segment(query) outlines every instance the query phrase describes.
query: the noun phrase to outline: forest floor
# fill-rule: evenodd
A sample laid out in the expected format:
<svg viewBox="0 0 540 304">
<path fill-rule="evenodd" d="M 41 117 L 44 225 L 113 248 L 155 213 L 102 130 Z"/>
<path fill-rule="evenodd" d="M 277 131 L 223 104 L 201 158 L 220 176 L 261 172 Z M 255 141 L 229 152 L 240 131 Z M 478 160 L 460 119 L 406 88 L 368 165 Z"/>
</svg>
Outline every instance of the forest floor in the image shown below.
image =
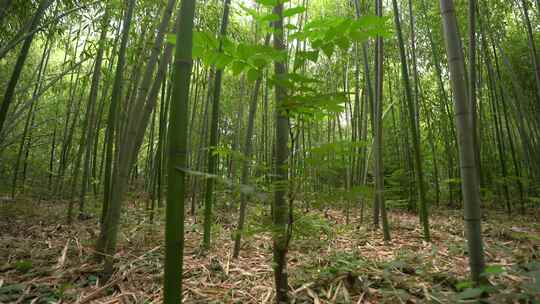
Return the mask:
<svg viewBox="0 0 540 304">
<path fill-rule="evenodd" d="M 439 210 L 430 217 L 432 243 L 427 243 L 422 240 L 417 216 L 403 212 L 389 212 L 393 240 L 388 245 L 383 242 L 381 232 L 368 229 L 366 224 L 346 224 L 345 216 L 337 210 L 318 211 L 313 210 L 296 219 L 299 228 L 297 236 L 292 240 L 289 255 L 289 283 L 294 303 L 443 303 L 472 302 L 481 297 L 485 303 L 540 303 L 540 224 L 537 216 L 509 216 L 492 211 L 484 215 L 483 231 L 488 269 L 486 274 L 487 286 L 471 289 L 467 279 L 468 268 L 461 210 Z M 0 303 L 160 303 L 162 295 L 163 227 L 162 216 L 158 216 L 154 224 L 149 224 L 147 215 L 132 203 L 126 209 L 117 252 L 117 270 L 106 284 L 101 284 L 99 276 L 100 265 L 93 262 L 93 247 L 98 231 L 97 216 L 93 215 L 88 220 L 79 220 L 70 226 L 65 224 L 66 202 L 36 202 L 28 199 L 0 203 Z M 212 249 L 204 255 L 199 248 L 203 227 L 190 218 L 186 223 L 186 243 L 184 263 L 184 303 L 274 303 L 271 240 L 269 232 L 252 233 L 246 238 L 239 260 L 231 259 L 231 219 L 219 217 L 221 225 L 215 225 Z M 250 211 L 251 224 L 260 222 L 264 212 L 260 210 Z M 353 212 L 350 221 L 358 221 Z"/>
</svg>

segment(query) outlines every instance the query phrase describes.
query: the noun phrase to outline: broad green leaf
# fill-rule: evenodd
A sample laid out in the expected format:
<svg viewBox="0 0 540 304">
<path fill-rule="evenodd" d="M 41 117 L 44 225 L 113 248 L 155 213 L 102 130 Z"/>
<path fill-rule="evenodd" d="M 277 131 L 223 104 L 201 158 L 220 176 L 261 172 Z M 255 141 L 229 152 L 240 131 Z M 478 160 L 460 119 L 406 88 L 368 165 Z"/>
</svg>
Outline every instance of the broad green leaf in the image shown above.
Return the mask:
<svg viewBox="0 0 540 304">
<path fill-rule="evenodd" d="M 283 17 L 290 17 L 295 15 L 298 14 L 305 12 L 306 8 L 302 6 L 297 6 L 299 7 L 295 7 L 287 9 L 283 11 Z"/>
<path fill-rule="evenodd" d="M 216 53 L 219 55 L 216 57 L 215 64 L 218 69 L 224 69 L 228 64 L 232 62 L 233 58 L 233 57 L 227 55 L 222 53 Z"/>
<path fill-rule="evenodd" d="M 323 45 L 322 44 L 321 48 L 323 52 L 328 58 L 332 57 L 334 50 L 334 45 L 332 43 L 328 43 Z"/>
<path fill-rule="evenodd" d="M 239 58 L 246 59 L 255 54 L 256 54 L 256 50 L 250 46 L 245 44 L 240 43 L 240 44 L 237 45 L 236 50 L 236 54 Z"/>
<path fill-rule="evenodd" d="M 260 17 L 260 16 L 257 11 L 251 8 L 247 7 L 241 3 L 240 4 L 240 8 L 246 12 L 246 13 L 250 15 L 254 18 L 256 19 Z"/>
<path fill-rule="evenodd" d="M 248 80 L 253 82 L 257 80 L 260 77 L 261 73 L 256 69 L 253 68 L 248 71 L 247 76 Z"/>
<path fill-rule="evenodd" d="M 255 0 L 255 2 L 260 4 L 264 6 L 271 7 L 273 7 L 277 5 L 278 4 L 278 0 Z"/>
<path fill-rule="evenodd" d="M 222 46 L 224 51 L 229 52 L 234 52 L 234 51 L 236 48 L 235 44 L 232 41 L 225 37 L 225 38 L 222 39 Z"/>
<path fill-rule="evenodd" d="M 251 58 L 250 61 L 254 66 L 261 69 L 265 67 L 268 63 L 267 59 L 264 57 L 261 56 L 258 56 Z"/>
<path fill-rule="evenodd" d="M 232 64 L 232 71 L 234 76 L 236 76 L 240 74 L 246 68 L 250 66 L 248 64 L 241 61 L 234 61 Z"/>
<path fill-rule="evenodd" d="M 259 22 L 263 23 L 268 22 L 273 22 L 279 20 L 279 16 L 277 14 L 271 13 L 272 14 L 265 15 L 258 18 L 257 18 Z"/>
<path fill-rule="evenodd" d="M 462 281 L 456 284 L 456 286 L 455 286 L 457 290 L 464 290 L 472 287 L 473 285 L 473 283 L 471 281 L 467 280 L 463 281 Z"/>
<path fill-rule="evenodd" d="M 342 36 L 335 40 L 338 47 L 344 51 L 346 51 L 348 50 L 350 46 L 350 42 L 348 38 L 346 36 Z"/>
<path fill-rule="evenodd" d="M 502 274 L 504 271 L 503 266 L 493 265 L 485 268 L 484 272 L 481 274 L 485 276 L 497 275 Z"/>
<path fill-rule="evenodd" d="M 202 47 L 195 45 L 193 45 L 192 54 L 193 58 L 198 59 L 202 57 L 203 57 L 204 53 L 204 49 Z"/>
<path fill-rule="evenodd" d="M 299 28 L 298 27 L 292 24 L 286 24 L 284 25 L 285 29 L 291 30 L 295 30 Z"/>
</svg>

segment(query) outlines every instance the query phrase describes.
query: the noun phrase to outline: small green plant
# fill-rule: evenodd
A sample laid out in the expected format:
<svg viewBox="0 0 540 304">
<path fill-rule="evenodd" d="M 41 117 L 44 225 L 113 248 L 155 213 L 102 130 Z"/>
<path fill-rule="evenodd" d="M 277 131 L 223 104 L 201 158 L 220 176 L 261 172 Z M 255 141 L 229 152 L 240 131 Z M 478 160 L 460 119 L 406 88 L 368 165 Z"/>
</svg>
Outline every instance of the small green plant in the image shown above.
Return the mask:
<svg viewBox="0 0 540 304">
<path fill-rule="evenodd" d="M 20 272 L 22 273 L 26 273 L 32 269 L 33 267 L 33 265 L 31 261 L 27 260 L 20 260 L 15 263 L 15 269 Z"/>
<path fill-rule="evenodd" d="M 89 277 L 88 275 L 87 281 L 88 279 L 88 284 L 91 285 L 95 285 L 97 283 L 98 277 L 94 275 L 90 275 Z"/>
<path fill-rule="evenodd" d="M 59 299 L 63 299 L 66 295 L 66 291 L 73 288 L 74 287 L 71 283 L 67 282 L 62 284 L 55 290 L 54 295 L 55 297 Z"/>
<path fill-rule="evenodd" d="M 333 237 L 334 233 L 330 224 L 326 219 L 319 214 L 311 213 L 307 213 L 295 212 L 293 231 L 293 237 L 296 239 L 329 238 Z"/>
<path fill-rule="evenodd" d="M 492 265 L 486 267 L 484 271 L 481 275 L 484 279 L 483 283 L 477 286 L 470 280 L 465 280 L 458 282 L 455 286 L 456 291 L 459 292 L 456 295 L 458 300 L 472 300 L 487 297 L 491 297 L 491 298 L 500 296 L 505 297 L 510 295 L 501 293 L 502 290 L 506 290 L 508 286 L 503 285 L 499 284 L 495 284 L 487 278 L 493 278 L 501 275 L 507 271 L 503 267 L 496 265 Z M 519 295 L 520 298 L 524 295 Z"/>
<path fill-rule="evenodd" d="M 353 272 L 357 272 L 361 268 L 366 267 L 366 262 L 359 253 L 355 252 L 336 252 L 333 256 L 329 257 L 330 264 L 322 270 L 323 275 L 327 275 L 334 276 L 345 273 Z"/>
</svg>

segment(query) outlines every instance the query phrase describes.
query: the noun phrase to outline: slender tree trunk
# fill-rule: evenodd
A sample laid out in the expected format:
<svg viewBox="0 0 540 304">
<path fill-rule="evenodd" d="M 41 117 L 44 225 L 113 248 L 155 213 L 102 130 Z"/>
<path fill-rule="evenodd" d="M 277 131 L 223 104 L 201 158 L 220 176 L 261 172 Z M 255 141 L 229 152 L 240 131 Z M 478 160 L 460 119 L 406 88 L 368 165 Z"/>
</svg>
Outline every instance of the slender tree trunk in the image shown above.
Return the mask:
<svg viewBox="0 0 540 304">
<path fill-rule="evenodd" d="M 469 99 L 468 103 L 470 108 L 472 127 L 474 131 L 473 137 L 473 141 L 475 153 L 478 179 L 480 186 L 483 184 L 483 177 L 481 167 L 481 162 L 480 145 L 478 132 L 477 97 L 477 83 L 476 71 L 477 67 L 476 58 L 477 47 L 476 34 L 476 0 L 469 0 L 468 18 L 469 38 L 469 62 L 468 66 L 469 72 L 468 71 L 469 79 Z"/>
<path fill-rule="evenodd" d="M 87 141 L 87 136 L 90 129 L 89 123 L 90 124 L 93 116 L 95 104 L 95 100 L 89 99 L 86 105 L 86 111 L 82 122 L 81 131 L 81 136 L 80 136 L 77 154 L 74 162 L 72 171 L 73 171 L 71 183 L 71 189 L 69 206 L 68 219 L 68 223 L 71 223 L 71 211 L 74 200 L 75 193 L 77 188 L 77 184 L 80 171 L 80 166 L 84 156 L 87 146 L 89 147 L 91 143 Z M 81 217 L 84 212 L 84 204 L 79 200 L 79 217 Z M 80 100 L 82 101 L 85 89 L 81 90 L 81 96 Z M 78 119 L 74 119 L 73 122 L 75 124 Z M 75 118 L 79 116 L 76 114 Z M 73 124 L 73 128 L 76 126 Z M 94 66 L 96 63 L 94 61 Z"/>
<path fill-rule="evenodd" d="M 419 118 L 421 109 L 420 106 L 420 95 L 419 97 L 420 83 L 418 73 L 416 49 L 416 37 L 415 24 L 416 20 L 414 16 L 413 2 L 410 0 L 408 1 L 409 17 L 410 29 L 411 51 L 411 63 L 413 72 L 414 86 L 414 104 L 416 129 L 420 130 L 420 120 Z M 397 16 L 399 17 L 399 13 Z"/>
<path fill-rule="evenodd" d="M 17 156 L 12 183 L 12 188 L 11 197 L 14 198 L 16 193 L 17 185 L 18 175 L 20 168 L 20 163 L 24 148 L 31 145 L 31 140 L 29 134 L 29 129 L 32 128 L 33 123 L 32 123 L 35 113 L 35 109 L 36 97 L 41 87 L 42 79 L 44 73 L 47 65 L 50 52 L 49 43 L 49 39 L 47 39 L 40 62 L 38 68 L 38 73 L 35 86 L 32 97 L 30 108 L 26 119 L 19 149 Z M 26 164 L 26 160 L 24 163 Z"/>
<path fill-rule="evenodd" d="M 502 85 L 502 81 L 500 78 L 500 74 L 498 62 L 496 61 L 497 71 L 497 75 L 495 75 L 489 54 L 485 36 L 483 30 L 482 23 L 480 22 L 482 33 L 482 47 L 484 51 L 484 57 L 488 70 L 488 76 L 492 79 L 492 90 L 495 90 L 495 77 L 497 76 L 499 81 L 500 101 L 502 105 L 506 133 L 508 138 L 509 144 L 515 176 L 517 177 L 516 184 L 520 197 L 521 213 L 525 214 L 524 199 L 524 188 L 521 177 L 521 169 L 519 164 L 518 164 L 512 131 L 511 132 L 510 120 L 508 112 L 505 90 Z M 493 50 L 496 60 L 498 61 L 495 48 L 493 45 Z M 528 152 L 524 151 L 524 155 Z M 518 129 L 520 128 L 518 122 Z"/>
<path fill-rule="evenodd" d="M 290 236 L 288 232 L 291 227 L 288 227 L 289 212 L 286 199 L 286 195 L 288 186 L 288 176 L 287 161 L 289 153 L 288 149 L 289 135 L 289 122 L 283 107 L 287 93 L 285 88 L 276 81 L 275 88 L 276 108 L 275 112 L 276 118 L 275 133 L 275 159 L 274 200 L 272 211 L 273 217 L 273 263 L 276 294 L 276 304 L 289 303 L 288 289 L 287 258 L 288 245 Z M 274 7 L 273 12 L 279 18 L 273 23 L 274 31 L 274 38 L 273 45 L 276 50 L 280 51 L 286 49 L 284 38 L 283 9 L 283 3 L 279 3 Z M 282 62 L 274 62 L 275 76 L 278 80 L 285 78 L 287 73 L 285 64 Z"/>
<path fill-rule="evenodd" d="M 27 179 L 28 167 L 30 155 L 30 151 L 32 147 L 33 142 L 32 141 L 32 131 L 35 127 L 35 121 L 36 111 L 38 110 L 34 110 L 32 113 L 30 125 L 30 130 L 29 130 L 27 143 L 25 149 L 25 154 L 23 162 L 23 168 L 21 182 L 21 186 L 24 193 L 26 180 Z"/>
<path fill-rule="evenodd" d="M 211 81 L 215 72 L 213 68 L 211 68 L 207 79 L 207 90 L 206 95 L 204 99 L 204 108 L 200 124 L 200 131 L 199 136 L 200 140 L 198 144 L 198 153 L 196 161 L 196 170 L 202 171 L 205 165 L 204 162 L 204 154 L 202 153 L 206 148 L 208 143 L 207 139 L 208 129 L 208 125 L 209 107 L 211 102 L 212 92 L 212 88 Z M 196 194 L 198 189 L 202 187 L 201 184 L 197 180 L 193 179 L 193 187 L 194 189 L 192 193 L 191 204 L 191 208 L 190 212 L 191 216 L 195 216 L 197 207 L 197 196 Z"/>
<path fill-rule="evenodd" d="M 54 168 L 55 156 L 56 147 L 57 131 L 57 123 L 58 122 L 54 121 L 54 124 L 52 136 L 50 153 L 49 162 L 48 182 L 47 187 L 48 191 L 52 191 L 52 184 Z M 56 105 L 55 116 L 57 116 L 58 112 L 58 105 Z"/>
<path fill-rule="evenodd" d="M 168 116 L 170 105 L 172 88 L 172 84 L 166 80 L 171 78 L 166 78 L 164 82 L 165 87 L 164 87 L 162 92 L 165 96 L 162 97 L 160 108 L 161 114 L 161 118 L 162 130 L 160 130 L 160 150 L 160 168 L 158 178 L 158 208 L 163 207 L 162 200 L 163 189 L 163 185 L 166 179 L 165 169 L 163 169 L 166 165 L 167 157 L 166 153 L 167 145 L 167 126 Z M 170 67 L 169 70 L 173 70 Z"/>
<path fill-rule="evenodd" d="M 440 7 L 443 20 L 443 26 L 450 72 L 451 83 L 454 93 L 455 116 L 459 141 L 458 145 L 460 157 L 460 163 L 462 184 L 462 189 L 464 201 L 466 234 L 469 251 L 469 262 L 473 281 L 479 284 L 480 276 L 484 269 L 483 245 L 481 233 L 481 221 L 480 198 L 479 188 L 476 171 L 473 133 L 470 112 L 470 107 L 467 106 L 467 92 L 464 67 L 463 51 L 458 31 L 458 27 L 453 0 L 440 0 Z"/>
<path fill-rule="evenodd" d="M 4 45 L 0 50 L 0 59 L 5 58 L 8 53 L 19 45 L 21 42 L 40 31 L 53 24 L 57 24 L 62 18 L 82 9 L 86 9 L 89 7 L 86 5 L 77 5 L 73 8 L 68 10 L 60 14 L 53 17 L 46 23 L 40 26 L 37 26 L 31 29 L 32 19 L 11 39 L 7 42 L 2 44 Z M 49 6 L 57 0 L 49 0 Z"/>
<path fill-rule="evenodd" d="M 195 0 L 182 0 L 178 14 L 176 27 L 177 31 L 176 41 L 184 43 L 177 45 L 175 55 L 173 79 L 172 83 L 173 89 L 170 110 L 168 140 L 169 147 L 168 154 L 168 181 L 165 238 L 164 304 L 170 304 L 182 303 L 182 279 L 184 239 L 184 210 L 186 189 L 185 184 L 185 172 L 178 169 L 187 167 L 187 146 L 188 106 L 190 82 L 192 66 L 192 46 L 193 24 L 195 9 Z"/>
<path fill-rule="evenodd" d="M 64 184 L 64 176 L 65 170 L 69 168 L 69 161 L 72 148 L 72 144 L 75 133 L 75 129 L 78 124 L 84 92 L 85 92 L 85 87 L 81 87 L 81 91 L 76 103 L 72 121 L 67 133 L 64 137 L 65 139 L 63 149 L 62 151 L 61 174 L 59 174 L 59 182 L 58 193 L 62 195 L 62 191 Z M 80 163 L 82 156 L 82 148 L 84 145 L 84 139 L 82 135 L 79 142 L 77 154 L 75 156 L 71 170 L 72 171 L 71 178 L 71 191 L 68 197 L 69 201 L 68 210 L 68 221 L 69 223 L 72 216 L 73 204 L 74 204 L 73 197 L 75 193 L 75 187 L 77 182 L 79 171 Z M 82 133 L 85 133 L 87 129 L 87 112 L 82 123 Z"/>
<path fill-rule="evenodd" d="M 513 165 L 517 179 L 516 183 L 520 194 L 521 213 L 524 214 L 525 210 L 524 205 L 524 187 L 522 183 L 521 175 L 522 175 L 520 167 L 517 162 L 516 158 L 516 154 L 513 139 L 513 135 L 510 129 L 510 125 L 508 114 L 508 110 L 506 104 L 506 95 L 507 93 L 502 84 L 502 79 L 500 79 L 500 72 L 498 63 L 497 61 L 496 65 L 499 88 L 500 99 L 503 108 L 503 112 L 505 119 L 506 130 L 509 142 L 512 158 Z M 510 212 L 510 203 L 508 197 L 507 204 L 507 208 Z M 502 122 L 499 118 L 499 125 L 502 133 Z M 508 191 L 507 188 L 506 179 L 505 182 L 505 195 Z M 498 61 L 496 54 L 495 55 L 495 60 Z M 503 175 L 506 176 L 506 172 L 503 172 Z M 496 52 L 495 48 L 493 48 L 493 52 Z M 497 103 L 499 99 L 495 99 Z M 523 155 L 527 155 L 525 151 Z M 506 169 L 503 170 L 506 171 Z"/>
<path fill-rule="evenodd" d="M 115 38 L 112 49 L 109 54 L 109 61 L 105 81 L 103 82 L 105 86 L 102 93 L 96 129 L 98 133 L 95 138 L 94 151 L 94 158 L 92 171 L 93 171 L 92 175 L 96 178 L 97 176 L 97 183 L 94 184 L 94 196 L 97 198 L 99 190 L 104 182 L 103 174 L 104 166 L 106 159 L 106 152 L 108 141 L 107 126 L 106 128 L 103 141 L 100 162 L 98 167 L 97 160 L 99 141 L 99 133 L 101 130 L 101 125 L 103 122 L 103 114 L 105 111 L 106 105 L 106 101 L 108 98 L 108 93 L 111 86 L 111 76 L 115 67 L 115 59 L 119 43 L 121 26 L 118 26 L 114 34 Z M 103 211 L 100 223 L 103 223 L 104 217 Z"/>
<path fill-rule="evenodd" d="M 508 138 L 511 154 L 513 167 L 514 169 L 514 173 L 517 178 L 516 183 L 519 192 L 520 198 L 521 215 L 525 215 L 525 206 L 524 187 L 522 182 L 521 169 L 519 165 L 517 160 L 514 142 L 513 135 L 510 128 L 510 124 L 509 117 L 504 94 L 502 94 L 500 100 L 502 104 L 503 112 L 505 123 L 505 128 Z"/>
<path fill-rule="evenodd" d="M 495 94 L 493 94 L 493 98 L 491 98 L 492 114 L 495 126 L 496 143 L 498 151 L 500 167 L 503 181 L 503 191 L 505 199 L 507 211 L 510 216 L 511 212 L 511 206 L 508 186 L 507 181 L 507 172 L 506 161 L 504 151 L 502 136 L 502 130 L 500 118 L 498 113 L 497 104 L 496 106 L 497 99 Z"/>
<path fill-rule="evenodd" d="M 244 146 L 244 160 L 242 166 L 241 184 L 246 185 L 249 181 L 249 170 L 251 161 L 250 159 L 252 155 L 253 147 L 253 137 L 256 113 L 259 93 L 262 80 L 262 76 L 260 76 L 255 83 L 251 99 L 248 117 L 248 121 Z M 239 254 L 241 245 L 241 239 L 244 227 L 245 217 L 247 206 L 247 200 L 248 198 L 246 194 L 242 193 L 240 200 L 241 200 L 240 204 L 238 224 L 235 238 L 233 254 L 233 258 L 237 258 Z M 269 45 L 270 35 L 267 35 L 265 41 L 265 45 Z"/>
<path fill-rule="evenodd" d="M 366 91 L 366 104 L 369 105 L 369 108 L 373 109 L 374 106 L 374 95 L 372 84 L 370 72 L 369 62 L 368 55 L 368 46 L 367 42 L 362 42 L 362 51 L 364 74 L 365 83 Z M 373 221 L 374 227 L 379 228 L 379 223 L 380 205 L 376 198 L 373 205 L 373 215 L 374 213 Z M 357 19 L 361 17 L 361 12 L 359 0 L 354 0 L 355 11 Z M 371 110 L 370 113 L 370 119 L 373 133 L 375 129 L 373 112 L 375 111 Z M 367 122 L 364 129 L 366 132 L 365 136 L 367 137 Z M 363 121 L 367 121 L 367 116 L 361 120 Z M 363 111 L 367 113 L 367 107 L 365 107 Z M 358 66 L 357 68 L 357 73 L 359 76 Z M 366 153 L 361 153 L 366 157 Z M 362 163 L 367 163 L 367 158 L 366 160 Z M 363 149 L 364 152 L 367 149 Z M 358 83 L 356 86 L 358 87 Z"/>
<path fill-rule="evenodd" d="M 533 64 L 535 79 L 536 89 L 536 93 L 537 109 L 540 109 L 540 64 L 536 47 L 533 34 L 533 30 L 531 24 L 528 11 L 528 1 L 524 0 L 521 0 L 521 4 L 523 12 L 524 21 L 526 26 L 527 31 L 528 43 L 531 54 Z M 536 117 L 538 118 L 540 122 L 540 118 Z"/>
<path fill-rule="evenodd" d="M 172 54 L 172 46 L 167 46 L 155 81 L 151 82 L 158 56 L 162 48 L 165 33 L 169 25 L 175 0 L 169 0 L 167 7 L 164 11 L 155 41 L 147 64 L 145 68 L 141 84 L 141 90 L 134 96 L 135 100 L 132 104 L 132 107 L 129 121 L 126 121 L 122 136 L 119 140 L 119 153 L 122 157 L 119 158 L 113 173 L 112 183 L 115 191 L 112 193 L 110 202 L 109 211 L 105 219 L 103 230 L 107 236 L 105 242 L 106 245 L 105 250 L 107 257 L 105 260 L 105 273 L 107 276 L 112 273 L 113 261 L 110 257 L 116 249 L 116 242 L 124 196 L 128 187 L 131 170 L 135 164 L 135 178 L 137 178 L 137 161 L 138 152 L 142 144 L 151 114 L 155 106 L 161 83 L 165 75 L 165 70 Z"/>
<path fill-rule="evenodd" d="M 15 65 L 10 79 L 5 92 L 3 101 L 0 107 L 0 134 L 2 134 L 4 123 L 11 103 L 14 97 L 15 90 L 20 76 L 24 67 L 27 58 L 29 53 L 30 47 L 34 38 L 35 34 L 32 34 L 25 39 Z M 28 30 L 33 30 L 38 26 L 41 19 L 47 9 L 55 0 L 42 0 L 39 5 L 38 9 L 33 17 Z"/>
<path fill-rule="evenodd" d="M 107 244 L 111 237 L 116 239 L 116 235 L 110 236 L 117 231 L 108 231 L 113 227 L 108 227 L 107 220 L 109 216 L 109 209 L 111 200 L 112 178 L 113 148 L 115 140 L 115 130 L 117 122 L 116 118 L 122 93 L 123 81 L 123 75 L 126 58 L 127 43 L 129 39 L 129 32 L 135 6 L 136 0 L 129 0 L 127 10 L 124 17 L 122 35 L 115 75 L 107 124 L 106 136 L 107 140 L 105 160 L 104 193 L 103 206 L 101 218 L 102 222 L 101 232 L 96 245 L 97 258 L 100 260 L 105 258 Z"/>
<path fill-rule="evenodd" d="M 231 141 L 231 151 L 232 153 L 228 155 L 227 168 L 227 178 L 231 179 L 233 182 L 237 182 L 236 173 L 237 161 L 234 155 L 235 151 L 241 150 L 240 143 L 242 133 L 244 113 L 244 101 L 241 97 L 237 102 L 236 119 L 233 134 Z M 238 81 L 240 82 L 239 95 L 244 96 L 246 91 L 244 82 L 246 81 L 242 78 Z"/>
<path fill-rule="evenodd" d="M 391 239 L 384 198 L 384 176 L 383 153 L 383 122 L 382 118 L 383 106 L 383 89 L 384 61 L 383 38 L 378 36 L 376 40 L 375 62 L 376 68 L 374 112 L 374 142 L 375 180 L 375 204 L 379 206 L 382 220 L 384 240 L 387 242 Z M 382 0 L 377 0 L 376 5 L 376 12 L 378 16 L 382 16 L 383 5 Z M 377 211 L 375 211 L 374 217 L 378 216 Z"/>
<path fill-rule="evenodd" d="M 402 77 L 405 89 L 408 110 L 409 112 L 409 126 L 413 143 L 414 163 L 414 170 L 416 175 L 418 192 L 420 200 L 420 221 L 423 227 L 423 236 L 426 241 L 430 241 L 430 237 L 428 217 L 428 208 L 424 181 L 420 140 L 420 131 L 417 126 L 417 122 L 413 97 L 409 76 L 407 61 L 405 51 L 404 42 L 401 29 L 401 22 L 399 16 L 399 10 L 397 0 L 392 0 L 399 47 L 401 61 Z"/>
<path fill-rule="evenodd" d="M 162 207 L 162 187 L 164 174 L 162 173 L 163 169 L 165 144 L 166 126 L 168 106 L 167 89 L 167 83 L 165 78 L 162 84 L 160 107 L 160 112 L 158 134 L 158 145 L 155 156 L 156 172 L 156 185 L 155 194 L 157 202 L 157 207 Z M 150 216 L 150 222 L 153 223 L 154 210 L 153 206 Z"/>
<path fill-rule="evenodd" d="M 537 147 L 533 141 L 535 137 L 531 135 L 530 128 L 527 128 L 527 112 L 524 112 L 524 103 L 527 99 L 523 93 L 524 91 L 512 66 L 509 59 L 505 54 L 502 48 L 498 45 L 498 49 L 504 63 L 507 68 L 510 75 L 510 78 L 514 91 L 515 100 L 514 105 L 516 119 L 523 147 L 525 164 L 529 171 L 529 176 L 535 178 L 539 176 L 540 170 L 539 162 L 534 159 L 536 157 L 540 154 Z M 496 68 L 500 80 L 500 70 L 497 57 L 495 59 Z M 495 49 L 495 42 L 493 42 L 493 46 Z"/>
<path fill-rule="evenodd" d="M 504 180 L 503 191 L 505 196 L 507 210 L 510 214 L 511 210 L 509 192 L 506 178 L 507 174 L 506 163 L 504 153 L 501 122 L 498 116 L 497 105 L 498 96 L 497 91 L 497 87 L 495 81 L 495 75 L 489 51 L 484 34 L 483 24 L 480 23 L 481 27 L 480 29 L 482 34 L 481 47 L 486 65 L 487 69 L 488 87 L 490 95 L 492 115 L 495 126 L 495 139 L 499 156 L 499 163 L 501 167 L 502 175 Z M 504 98 L 502 93 L 500 98 Z"/>
<path fill-rule="evenodd" d="M 196 117 L 197 111 L 200 107 L 198 105 L 199 99 L 199 95 L 201 88 L 205 86 L 205 82 L 201 79 L 205 79 L 207 74 L 208 69 L 204 68 L 202 72 L 200 70 L 201 62 L 195 62 L 194 71 L 194 82 L 190 89 L 190 96 L 191 112 L 189 120 L 188 131 L 188 139 L 187 146 L 195 146 L 194 142 L 195 142 L 193 134 L 194 134 L 193 128 Z M 195 191 L 196 193 L 195 185 L 198 179 L 196 176 L 188 176 L 187 182 L 190 186 L 190 193 L 187 194 L 192 196 L 191 204 L 193 211 L 195 208 Z M 194 153 L 197 151 L 190 150 L 188 156 L 188 163 L 190 168 L 195 168 L 195 163 L 197 159 L 196 155 L 200 155 L 200 153 Z"/>
<path fill-rule="evenodd" d="M 212 115 L 210 133 L 210 148 L 208 154 L 208 174 L 216 174 L 217 169 L 218 155 L 214 152 L 218 144 L 219 120 L 219 108 L 223 69 L 217 67 L 214 82 L 214 88 L 212 106 Z M 204 224 L 203 242 L 202 246 L 205 250 L 210 248 L 211 229 L 213 222 L 212 211 L 212 207 L 215 198 L 214 193 L 214 189 L 215 179 L 208 177 L 206 186 L 205 199 Z M 224 0 L 223 18 L 222 19 L 219 38 L 220 40 L 218 52 L 222 52 L 223 48 L 223 40 L 225 37 L 227 30 L 230 6 L 230 0 Z"/>
<path fill-rule="evenodd" d="M 413 1 L 409 0 L 409 10 L 410 22 L 412 62 L 414 78 L 415 87 L 415 103 L 416 107 L 415 111 L 416 119 L 416 129 L 420 132 L 419 121 L 419 117 L 421 108 L 420 104 L 420 100 L 425 103 L 421 88 L 420 79 L 418 73 L 418 66 L 416 52 L 416 39 L 415 24 L 416 20 L 413 13 Z M 434 141 L 433 130 L 431 126 L 430 115 L 429 111 L 426 111 L 426 117 L 428 126 L 429 140 L 433 161 L 433 169 L 434 179 L 436 190 L 436 204 L 439 205 L 440 197 L 440 190 L 438 174 L 438 167 Z M 420 138 L 420 133 L 417 134 Z"/>
<path fill-rule="evenodd" d="M 433 37 L 430 27 L 427 31 L 432 57 L 432 62 L 435 68 L 437 83 L 441 97 L 441 109 L 445 116 L 447 124 L 443 127 L 445 141 L 444 139 L 447 162 L 447 171 L 448 179 L 452 180 L 454 176 L 454 149 L 457 145 L 457 137 L 455 133 L 455 128 L 452 127 L 452 114 L 449 105 L 449 99 L 442 76 L 442 70 L 437 48 L 433 39 Z M 452 182 L 447 182 L 448 190 L 448 195 L 449 205 L 452 205 L 454 201 L 453 192 L 454 194 L 454 187 Z M 422 12 L 423 10 L 425 15 L 428 9 L 424 0 L 421 1 L 422 7 Z M 423 18 L 427 18 L 426 14 Z"/>
<path fill-rule="evenodd" d="M 94 142 L 94 137 L 98 131 L 94 130 L 95 120 L 95 105 L 97 100 L 100 80 L 101 76 L 101 69 L 104 55 L 106 34 L 108 30 L 109 16 L 108 10 L 102 20 L 102 27 L 99 42 L 98 52 L 97 52 L 95 61 L 89 97 L 89 105 L 88 110 L 90 114 L 89 117 L 89 124 L 88 131 L 83 136 L 87 138 L 87 142 L 85 146 L 84 156 L 83 171 L 79 200 L 79 209 L 82 214 L 84 208 L 85 198 L 90 176 L 91 153 Z"/>
<path fill-rule="evenodd" d="M 427 124 L 429 131 L 429 143 L 432 155 L 433 169 L 434 179 L 435 185 L 436 197 L 435 201 L 437 206 L 439 206 L 441 193 L 439 178 L 439 173 L 437 157 L 438 156 L 436 150 L 434 130 L 432 120 L 431 122 L 432 113 L 427 111 L 426 117 L 427 119 Z"/>
<path fill-rule="evenodd" d="M 75 77 L 70 79 L 69 102 L 66 109 L 66 116 L 63 131 L 63 136 L 60 157 L 60 162 L 58 168 L 56 193 L 61 196 L 63 191 L 64 183 L 64 177 L 66 169 L 68 169 L 68 165 L 72 147 L 72 144 L 75 127 L 79 117 L 80 105 L 82 101 L 82 98 L 77 98 L 77 89 L 79 88 L 81 79 L 80 75 L 82 68 L 78 67 Z M 74 51 L 74 57 L 78 52 L 78 44 L 77 44 Z M 80 29 L 76 36 L 77 42 L 80 37 Z M 71 201 L 68 210 L 71 210 L 72 204 Z M 85 50 L 86 42 L 82 49 Z"/>
</svg>

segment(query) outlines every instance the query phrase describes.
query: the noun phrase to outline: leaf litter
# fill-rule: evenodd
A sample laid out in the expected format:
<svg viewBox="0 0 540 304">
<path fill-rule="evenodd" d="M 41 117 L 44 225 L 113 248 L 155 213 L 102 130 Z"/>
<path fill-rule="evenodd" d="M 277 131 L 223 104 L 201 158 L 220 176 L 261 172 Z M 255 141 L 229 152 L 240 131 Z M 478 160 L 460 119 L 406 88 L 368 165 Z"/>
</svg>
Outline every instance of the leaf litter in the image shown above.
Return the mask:
<svg viewBox="0 0 540 304">
<path fill-rule="evenodd" d="M 491 211 L 484 218 L 483 224 L 487 269 L 486 278 L 489 286 L 485 288 L 473 288 L 468 281 L 468 267 L 462 217 L 459 210 L 441 210 L 431 216 L 432 244 L 423 241 L 417 215 L 403 212 L 389 212 L 393 240 L 385 245 L 381 231 L 373 231 L 369 222 L 360 223 L 353 215 L 351 224 L 346 224 L 345 213 L 338 210 L 314 210 L 308 213 L 328 223 L 333 231 L 332 235 L 320 229 L 320 235 L 294 238 L 288 254 L 288 267 L 290 291 L 292 303 L 473 303 L 479 298 L 486 303 L 533 303 L 540 300 L 538 294 L 540 267 L 540 226 L 533 216 L 509 216 Z M 153 224 L 149 223 L 147 214 L 134 207 L 137 201 L 127 207 L 116 256 L 116 270 L 108 282 L 102 282 L 100 276 L 101 266 L 93 260 L 93 244 L 99 229 L 96 215 L 69 226 L 65 224 L 66 201 L 36 202 L 22 199 L 15 204 L 0 206 L 0 303 L 162 303 L 163 252 L 163 219 L 159 215 Z M 213 237 L 213 246 L 207 253 L 201 251 L 202 227 L 192 217 L 186 220 L 183 291 L 184 303 L 270 303 L 274 302 L 271 238 L 269 233 L 263 231 L 245 236 L 239 259 L 231 258 L 233 242 L 234 219 L 221 215 Z"/>
</svg>

